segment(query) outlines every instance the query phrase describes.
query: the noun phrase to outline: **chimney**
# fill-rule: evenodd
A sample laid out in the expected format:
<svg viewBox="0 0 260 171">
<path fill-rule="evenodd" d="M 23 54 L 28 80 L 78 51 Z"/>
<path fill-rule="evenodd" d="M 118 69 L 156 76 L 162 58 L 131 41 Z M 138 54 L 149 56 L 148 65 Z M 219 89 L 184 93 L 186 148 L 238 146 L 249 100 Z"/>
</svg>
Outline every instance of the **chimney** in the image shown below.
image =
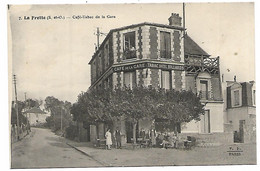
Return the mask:
<svg viewBox="0 0 260 171">
<path fill-rule="evenodd" d="M 179 16 L 180 15 L 176 13 L 172 13 L 170 17 L 168 18 L 169 22 L 169 25 L 174 26 L 181 26 L 182 25 L 181 20 L 183 19 Z"/>
</svg>

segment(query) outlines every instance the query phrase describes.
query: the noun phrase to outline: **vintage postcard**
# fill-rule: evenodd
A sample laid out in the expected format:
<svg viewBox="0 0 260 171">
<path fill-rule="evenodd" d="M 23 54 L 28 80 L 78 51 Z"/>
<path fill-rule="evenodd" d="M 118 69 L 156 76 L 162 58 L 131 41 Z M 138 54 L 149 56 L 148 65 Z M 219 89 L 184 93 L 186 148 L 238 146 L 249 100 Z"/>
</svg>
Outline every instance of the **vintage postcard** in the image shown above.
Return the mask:
<svg viewBox="0 0 260 171">
<path fill-rule="evenodd" d="M 255 70 L 255 30 L 254 3 L 241 2 L 239 3 L 158 3 L 116 4 L 18 5 L 12 4 L 8 5 L 8 45 L 9 67 L 10 125 L 11 168 L 72 168 L 142 166 L 184 166 L 225 165 L 256 165 L 256 93 Z"/>
</svg>

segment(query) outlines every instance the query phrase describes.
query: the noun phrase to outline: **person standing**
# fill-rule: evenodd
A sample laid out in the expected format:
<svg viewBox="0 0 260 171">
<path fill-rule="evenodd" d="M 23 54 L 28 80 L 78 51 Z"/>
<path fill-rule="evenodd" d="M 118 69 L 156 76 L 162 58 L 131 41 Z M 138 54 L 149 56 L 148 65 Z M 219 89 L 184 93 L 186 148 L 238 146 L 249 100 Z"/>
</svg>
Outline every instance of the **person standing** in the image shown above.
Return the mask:
<svg viewBox="0 0 260 171">
<path fill-rule="evenodd" d="M 144 129 L 142 128 L 140 132 L 140 136 L 142 139 L 143 142 L 145 138 L 145 136 L 146 134 Z"/>
<path fill-rule="evenodd" d="M 121 133 L 119 129 L 118 128 L 117 126 L 115 133 L 116 145 L 117 148 L 121 148 Z"/>
<path fill-rule="evenodd" d="M 107 129 L 107 131 L 105 135 L 106 139 L 106 143 L 108 151 L 109 150 L 111 150 L 112 140 L 110 129 Z"/>
<path fill-rule="evenodd" d="M 151 144 L 152 148 L 153 147 L 156 145 L 156 132 L 153 128 L 150 132 Z"/>
</svg>

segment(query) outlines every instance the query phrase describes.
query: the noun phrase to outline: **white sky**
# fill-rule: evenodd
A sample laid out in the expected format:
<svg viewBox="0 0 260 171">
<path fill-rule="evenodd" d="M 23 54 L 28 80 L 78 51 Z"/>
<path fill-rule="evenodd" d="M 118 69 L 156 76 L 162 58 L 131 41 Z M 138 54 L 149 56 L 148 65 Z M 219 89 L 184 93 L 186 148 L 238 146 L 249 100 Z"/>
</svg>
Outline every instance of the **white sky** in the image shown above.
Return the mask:
<svg viewBox="0 0 260 171">
<path fill-rule="evenodd" d="M 27 92 L 27 97 L 40 99 L 44 100 L 49 95 L 54 96 L 62 100 L 67 100 L 71 102 L 75 102 L 78 94 L 82 91 L 86 91 L 90 85 L 90 67 L 88 64 L 94 52 L 94 43 L 96 43 L 96 36 L 93 34 L 98 26 L 103 33 L 108 33 L 110 29 L 143 22 L 151 22 L 163 24 L 168 24 L 168 18 L 172 12 L 179 13 L 182 17 L 182 4 L 136 4 L 134 5 L 58 5 L 12 6 L 10 10 L 10 18 L 12 42 L 12 70 L 17 76 L 18 100 L 24 100 L 24 92 Z M 186 4 L 186 5 L 186 25 L 188 33 L 203 49 L 213 57 L 220 56 L 221 64 L 221 74 L 225 74 L 225 80 L 233 80 L 233 76 L 237 75 L 237 81 L 249 81 L 255 79 L 254 46 L 254 3 L 206 3 Z M 47 16 L 64 15 L 70 17 L 73 15 L 111 15 L 116 16 L 116 19 L 87 19 L 75 20 L 71 19 L 61 20 L 39 20 L 19 21 L 17 17 L 30 16 L 41 16 L 39 15 Z M 104 35 L 101 40 L 105 39 Z M 230 68 L 230 72 L 226 71 Z"/>
</svg>

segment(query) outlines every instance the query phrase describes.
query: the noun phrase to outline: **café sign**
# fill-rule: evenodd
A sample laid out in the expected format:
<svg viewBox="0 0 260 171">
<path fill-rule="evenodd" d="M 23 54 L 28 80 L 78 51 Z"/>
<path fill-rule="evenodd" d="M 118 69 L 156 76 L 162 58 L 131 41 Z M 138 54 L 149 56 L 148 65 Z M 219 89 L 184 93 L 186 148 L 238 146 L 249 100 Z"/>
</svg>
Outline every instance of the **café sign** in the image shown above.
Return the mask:
<svg viewBox="0 0 260 171">
<path fill-rule="evenodd" d="M 137 69 L 152 68 L 156 69 L 171 70 L 179 70 L 183 71 L 184 70 L 184 66 L 182 65 L 166 64 L 158 63 L 144 62 L 146 63 L 130 64 L 131 65 L 117 66 L 113 67 L 113 71 L 115 72 L 128 71 L 132 71 Z"/>
</svg>

